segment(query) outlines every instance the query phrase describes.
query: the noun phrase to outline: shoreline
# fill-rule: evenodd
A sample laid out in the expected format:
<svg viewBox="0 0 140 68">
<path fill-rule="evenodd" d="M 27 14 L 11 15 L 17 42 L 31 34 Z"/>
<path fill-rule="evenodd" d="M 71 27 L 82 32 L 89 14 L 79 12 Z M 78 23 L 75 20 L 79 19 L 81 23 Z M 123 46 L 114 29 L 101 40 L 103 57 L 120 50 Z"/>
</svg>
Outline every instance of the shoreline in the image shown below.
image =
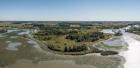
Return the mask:
<svg viewBox="0 0 140 68">
<path fill-rule="evenodd" d="M 100 57 L 104 57 L 105 59 L 105 57 L 114 58 L 112 57 L 117 58 L 121 61 L 117 61 L 117 59 L 115 62 L 119 63 L 118 67 L 114 67 L 117 68 L 125 68 L 123 67 L 125 62 L 126 62 L 124 57 L 120 55 L 121 52 L 126 51 L 128 47 L 129 46 L 124 45 L 126 46 L 124 46 L 118 51 L 119 53 L 118 55 L 114 55 L 104 56 L 99 55 L 99 52 L 98 54 L 94 53 L 87 53 L 83 55 L 84 54 L 80 55 L 82 54 L 76 56 L 68 54 L 68 55 L 65 54 L 61 52 L 51 50 L 46 47 L 47 49 L 50 53 L 51 54 L 55 55 L 56 57 L 56 55 L 60 57 L 61 59 L 65 59 L 63 58 L 61 57 L 67 57 L 65 56 L 69 57 L 74 58 L 79 58 L 83 56 L 89 57 L 88 56 Z M 112 36 L 111 38 L 107 39 L 109 40 L 113 38 Z M 44 51 L 44 46 L 40 48 L 43 48 Z M 58 60 L 60 59 L 56 59 L 54 60 Z M 88 65 L 91 64 L 92 65 L 90 62 Z M 66 59 L 67 61 L 68 59 L 68 58 Z M 113 58 L 112 61 L 114 61 Z M 84 66 L 86 64 L 85 62 Z M 103 42 L 102 40 L 101 42 Z M 74 61 L 76 61 L 75 59 Z M 105 41 L 105 40 L 104 39 L 104 41 Z M 41 43 L 41 42 L 40 41 L 40 43 Z M 98 43 L 99 45 L 99 42 Z M 44 45 L 44 44 L 43 43 L 43 45 Z M 95 44 L 94 43 L 94 45 L 95 45 Z M 59 53 L 59 54 L 58 55 L 58 53 Z M 69 58 L 69 59 L 70 59 L 71 58 Z M 84 61 L 84 60 L 83 59 L 83 61 Z M 94 66 L 94 65 L 93 64 L 93 66 Z M 95 64 L 95 66 L 96 66 L 96 65 Z"/>
<path fill-rule="evenodd" d="M 30 62 L 30 63 L 26 65 L 26 62 L 25 63 L 21 63 L 21 64 L 25 64 L 24 66 L 31 65 L 31 66 L 33 65 L 35 66 L 39 64 L 43 65 L 41 64 L 49 65 L 51 63 L 55 65 L 56 64 L 52 62 L 44 63 L 41 62 L 45 61 L 55 61 L 53 60 L 58 61 L 65 61 L 72 60 L 75 64 L 74 63 L 74 68 L 76 68 L 77 65 L 81 67 L 80 68 L 84 65 L 87 66 L 89 66 L 88 68 L 91 66 L 94 66 L 90 68 L 117 68 L 122 67 L 122 64 L 124 61 L 122 56 L 116 55 L 102 56 L 96 53 L 94 53 L 83 55 L 79 55 L 75 56 L 71 55 L 65 55 L 55 54 L 51 52 L 47 51 L 40 50 L 42 49 L 41 47 L 39 48 L 35 47 L 36 50 L 40 52 L 38 53 L 42 54 L 36 57 L 33 57 L 33 59 L 30 59 Z M 17 63 L 13 63 L 12 65 L 14 65 L 19 64 Z M 61 62 L 61 63 L 65 65 L 65 62 Z M 17 62 L 20 61 L 21 59 L 18 59 Z M 31 40 L 32 40 L 36 41 L 35 40 L 31 38 Z M 29 59 L 25 59 L 25 60 L 29 60 Z M 13 67 L 8 67 L 11 68 Z M 22 67 L 17 67 L 20 68 Z M 48 65 L 47 67 L 49 67 Z M 40 68 L 39 66 L 38 68 Z M 84 67 L 86 68 L 88 67 Z"/>
</svg>

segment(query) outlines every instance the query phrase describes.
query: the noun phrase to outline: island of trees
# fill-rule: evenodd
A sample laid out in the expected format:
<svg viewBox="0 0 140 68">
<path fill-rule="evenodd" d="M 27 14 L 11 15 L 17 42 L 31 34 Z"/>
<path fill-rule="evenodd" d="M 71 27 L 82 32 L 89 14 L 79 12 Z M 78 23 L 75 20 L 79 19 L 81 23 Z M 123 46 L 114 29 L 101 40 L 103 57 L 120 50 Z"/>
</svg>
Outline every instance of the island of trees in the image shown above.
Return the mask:
<svg viewBox="0 0 140 68">
<path fill-rule="evenodd" d="M 53 50 L 53 51 L 66 52 L 80 52 L 87 51 L 89 49 L 89 45 L 93 45 L 95 43 L 99 42 L 99 41 L 108 39 L 113 35 L 101 32 L 101 29 L 94 27 L 84 27 L 86 26 L 81 27 L 78 25 L 73 25 L 69 26 L 71 25 L 67 26 L 69 25 L 60 24 L 60 26 L 56 27 L 48 27 L 38 28 L 40 29 L 39 32 L 38 32 L 34 34 L 34 38 L 35 38 L 41 41 L 46 44 L 47 48 Z"/>
</svg>

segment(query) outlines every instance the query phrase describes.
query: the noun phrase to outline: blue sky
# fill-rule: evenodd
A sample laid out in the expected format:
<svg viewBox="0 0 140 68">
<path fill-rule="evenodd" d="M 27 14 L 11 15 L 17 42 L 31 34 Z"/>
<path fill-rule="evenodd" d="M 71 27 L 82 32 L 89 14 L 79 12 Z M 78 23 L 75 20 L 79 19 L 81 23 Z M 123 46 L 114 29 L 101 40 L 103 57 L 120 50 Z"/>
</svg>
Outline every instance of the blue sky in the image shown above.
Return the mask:
<svg viewBox="0 0 140 68">
<path fill-rule="evenodd" d="M 13 20 L 24 21 L 32 20 L 39 21 L 140 21 L 140 0 L 0 0 L 0 20 L 10 20 L 15 21 Z"/>
</svg>

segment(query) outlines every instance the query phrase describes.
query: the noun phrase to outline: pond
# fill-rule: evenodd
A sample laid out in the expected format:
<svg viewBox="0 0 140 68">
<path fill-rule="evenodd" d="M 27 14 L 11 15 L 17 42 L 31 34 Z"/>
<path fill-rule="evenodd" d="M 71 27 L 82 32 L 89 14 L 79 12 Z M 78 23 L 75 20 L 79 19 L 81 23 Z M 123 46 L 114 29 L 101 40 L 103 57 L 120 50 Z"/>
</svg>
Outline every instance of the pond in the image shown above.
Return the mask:
<svg viewBox="0 0 140 68">
<path fill-rule="evenodd" d="M 19 49 L 17 47 L 23 44 L 19 42 L 11 42 L 7 45 L 9 46 L 5 49 L 10 50 L 17 51 Z"/>
</svg>

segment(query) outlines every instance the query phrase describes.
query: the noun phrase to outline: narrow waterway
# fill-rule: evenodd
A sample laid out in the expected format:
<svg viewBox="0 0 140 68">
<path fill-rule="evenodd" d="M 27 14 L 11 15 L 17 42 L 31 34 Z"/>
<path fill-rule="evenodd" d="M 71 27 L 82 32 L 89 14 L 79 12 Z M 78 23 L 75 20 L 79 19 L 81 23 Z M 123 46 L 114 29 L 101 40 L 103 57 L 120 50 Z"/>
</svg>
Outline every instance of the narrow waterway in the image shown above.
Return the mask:
<svg viewBox="0 0 140 68">
<path fill-rule="evenodd" d="M 124 68 L 140 68 L 140 40 L 136 40 L 136 36 L 138 39 L 138 35 L 137 35 L 130 33 L 124 33 L 123 37 L 125 41 L 128 45 L 128 50 L 124 52 L 123 53 L 122 55 L 121 53 L 122 57 L 123 55 L 126 61 L 124 65 Z M 140 37 L 140 36 L 139 35 L 139 37 Z"/>
</svg>

